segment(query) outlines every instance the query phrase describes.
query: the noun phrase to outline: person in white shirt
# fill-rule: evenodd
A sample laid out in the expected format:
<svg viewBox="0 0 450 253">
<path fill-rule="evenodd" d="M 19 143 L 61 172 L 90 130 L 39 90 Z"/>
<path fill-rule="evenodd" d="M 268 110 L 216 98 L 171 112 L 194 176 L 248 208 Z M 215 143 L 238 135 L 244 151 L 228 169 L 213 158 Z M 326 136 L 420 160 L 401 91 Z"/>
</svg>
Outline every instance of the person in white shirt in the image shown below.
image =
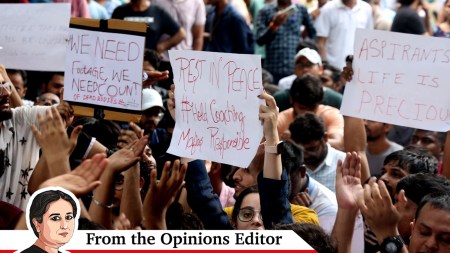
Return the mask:
<svg viewBox="0 0 450 253">
<path fill-rule="evenodd" d="M 321 11 L 315 22 L 317 33 L 319 52 L 323 60 L 329 62 L 327 63 L 342 70 L 345 65 L 345 57 L 348 55 L 353 54 L 353 45 L 355 37 L 355 32 L 357 28 L 368 29 L 373 29 L 374 25 L 373 26 L 372 8 L 368 3 L 361 0 L 336 0 L 327 2 L 321 9 Z"/>
</svg>

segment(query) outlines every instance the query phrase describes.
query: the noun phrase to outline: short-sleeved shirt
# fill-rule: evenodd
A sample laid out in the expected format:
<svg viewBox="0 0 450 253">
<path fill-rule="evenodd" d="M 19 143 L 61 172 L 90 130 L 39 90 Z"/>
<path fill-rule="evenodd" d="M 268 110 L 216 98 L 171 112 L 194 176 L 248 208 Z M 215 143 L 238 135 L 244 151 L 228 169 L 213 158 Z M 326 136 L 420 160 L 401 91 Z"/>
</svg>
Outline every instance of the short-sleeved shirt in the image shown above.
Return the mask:
<svg viewBox="0 0 450 253">
<path fill-rule="evenodd" d="M 389 141 L 389 146 L 385 151 L 380 154 L 371 154 L 366 147 L 366 154 L 369 165 L 370 170 L 370 174 L 375 176 L 376 175 L 381 175 L 381 170 L 384 164 L 384 161 L 387 156 L 392 153 L 396 151 L 404 149 L 402 148 L 404 147 L 394 142 Z"/>
<path fill-rule="evenodd" d="M 171 36 L 175 35 L 180 29 L 180 27 L 170 15 L 164 10 L 160 7 L 152 4 L 150 7 L 143 11 L 137 11 L 133 10 L 131 4 L 125 4 L 116 8 L 112 15 L 112 19 L 120 19 L 128 21 L 144 22 L 148 25 L 147 30 L 145 46 L 150 49 L 156 49 L 156 45 L 163 34 L 167 34 Z"/>
<path fill-rule="evenodd" d="M 191 50 L 193 45 L 193 39 L 192 27 L 199 25 L 204 25 L 206 21 L 206 16 L 205 5 L 203 0 L 152 0 L 152 4 L 158 5 L 168 12 L 181 27 L 185 30 L 186 34 L 186 38 L 178 44 L 171 49 L 179 50 Z M 166 51 L 163 55 L 163 59 L 168 62 L 168 55 Z"/>
<path fill-rule="evenodd" d="M 424 34 L 426 31 L 425 25 L 419 16 L 417 12 L 408 6 L 401 6 L 397 11 L 396 17 L 395 15 L 391 28 L 391 31 L 396 32 L 411 34 L 418 34 L 416 35 Z"/>
<path fill-rule="evenodd" d="M 357 0 L 355 6 L 351 9 L 344 5 L 341 0 L 328 1 L 321 9 L 321 12 L 315 22 L 318 37 L 323 37 L 327 38 L 326 47 L 326 59 L 331 65 L 341 69 L 345 66 L 345 57 L 348 55 L 353 54 L 353 45 L 355 38 L 355 32 L 357 28 L 369 29 L 373 29 L 372 7 L 369 4 L 361 0 Z"/>
<path fill-rule="evenodd" d="M 327 143 L 328 149 L 328 153 L 324 160 L 317 168 L 313 170 L 307 167 L 307 172 L 309 176 L 322 184 L 335 193 L 336 191 L 336 170 L 339 159 L 340 160 L 344 161 L 345 157 L 345 153 L 341 151 L 335 149 L 328 144 Z"/>
<path fill-rule="evenodd" d="M 5 170 L 0 178 L 0 200 L 7 202 L 25 210 L 28 201 L 30 196 L 28 192 L 28 182 L 33 172 L 39 158 L 39 145 L 31 130 L 30 125 L 37 125 L 37 117 L 38 113 L 42 114 L 50 108 L 47 106 L 35 106 L 31 107 L 24 106 L 12 109 L 13 113 L 12 119 L 3 122 L 0 132 L 0 149 L 5 155 L 4 166 Z"/>
</svg>

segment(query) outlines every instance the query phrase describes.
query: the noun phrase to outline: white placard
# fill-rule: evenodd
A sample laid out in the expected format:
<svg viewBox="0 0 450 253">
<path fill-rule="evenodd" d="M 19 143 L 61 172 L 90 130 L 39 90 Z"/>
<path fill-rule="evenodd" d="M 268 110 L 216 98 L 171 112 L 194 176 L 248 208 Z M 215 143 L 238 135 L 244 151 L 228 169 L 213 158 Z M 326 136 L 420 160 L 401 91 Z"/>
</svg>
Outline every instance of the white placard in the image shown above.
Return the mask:
<svg viewBox="0 0 450 253">
<path fill-rule="evenodd" d="M 241 167 L 248 167 L 256 152 L 263 135 L 261 123 L 258 118 L 259 105 L 263 101 L 257 97 L 263 90 L 262 86 L 261 63 L 260 56 L 189 51 L 179 51 L 171 50 L 169 55 L 174 74 L 176 111 L 176 124 L 168 152 L 183 157 L 209 160 L 233 165 Z"/>
<path fill-rule="evenodd" d="M 447 39 L 372 30 L 365 30 L 357 29 L 354 51 L 353 69 L 354 73 L 352 82 L 347 84 L 341 109 L 341 114 L 388 123 L 435 131 L 449 131 L 450 124 L 450 43 Z"/>
<path fill-rule="evenodd" d="M 0 63 L 5 64 L 7 68 L 42 71 L 64 71 L 64 66 L 70 18 L 70 9 L 71 7 L 69 3 L 49 4 L 0 4 Z"/>
<path fill-rule="evenodd" d="M 103 32 L 84 30 L 82 29 L 70 28 L 70 33 L 65 64 L 64 95 L 65 100 L 86 104 L 97 105 L 128 110 L 141 111 L 143 57 L 145 41 L 145 37 L 133 35 Z"/>
</svg>

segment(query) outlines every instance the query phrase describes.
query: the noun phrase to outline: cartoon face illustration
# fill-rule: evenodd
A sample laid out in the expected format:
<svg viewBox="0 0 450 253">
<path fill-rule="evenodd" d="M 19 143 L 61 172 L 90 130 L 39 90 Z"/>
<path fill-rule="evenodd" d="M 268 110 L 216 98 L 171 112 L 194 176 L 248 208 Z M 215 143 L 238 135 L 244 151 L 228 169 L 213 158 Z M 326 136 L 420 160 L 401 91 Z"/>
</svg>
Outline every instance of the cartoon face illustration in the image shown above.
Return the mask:
<svg viewBox="0 0 450 253">
<path fill-rule="evenodd" d="M 35 217 L 32 221 L 36 229 L 39 234 L 39 239 L 49 246 L 54 246 L 52 247 L 57 248 L 65 244 L 69 241 L 73 234 L 75 220 L 74 219 L 74 209 L 71 204 L 71 203 L 63 199 L 58 200 L 48 204 L 48 209 L 42 217 L 42 223 L 39 223 Z"/>
<path fill-rule="evenodd" d="M 28 214 L 29 228 L 31 228 L 38 239 L 32 247 L 38 247 L 48 252 L 58 248 L 69 242 L 77 226 L 79 204 L 74 197 L 64 191 L 53 188 L 51 190 L 41 191 L 31 199 L 31 205 L 29 205 Z"/>
</svg>

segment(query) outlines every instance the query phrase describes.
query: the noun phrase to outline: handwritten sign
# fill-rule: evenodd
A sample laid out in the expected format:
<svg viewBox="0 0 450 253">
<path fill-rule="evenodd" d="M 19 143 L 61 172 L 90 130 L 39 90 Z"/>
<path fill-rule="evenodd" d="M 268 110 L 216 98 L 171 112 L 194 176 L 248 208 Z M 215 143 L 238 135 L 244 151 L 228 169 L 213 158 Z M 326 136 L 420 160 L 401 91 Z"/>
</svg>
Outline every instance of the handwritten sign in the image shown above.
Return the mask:
<svg viewBox="0 0 450 253">
<path fill-rule="evenodd" d="M 67 51 L 67 56 L 65 66 L 65 73 L 64 96 L 65 100 L 87 104 L 98 105 L 128 110 L 141 111 L 143 51 L 144 52 L 145 37 L 141 36 L 84 30 L 75 28 L 70 28 L 70 33 Z"/>
<path fill-rule="evenodd" d="M 261 123 L 258 118 L 259 106 L 262 101 L 257 96 L 262 93 L 262 81 L 260 56 L 171 50 L 169 54 L 174 76 L 174 82 L 176 86 L 175 92 L 176 124 L 168 152 L 183 157 L 209 160 L 233 165 L 241 167 L 248 167 L 256 152 L 263 135 Z"/>
<path fill-rule="evenodd" d="M 0 19 L 0 63 L 5 64 L 7 68 L 11 68 L 27 70 L 48 71 L 64 71 L 64 66 L 65 58 L 70 16 L 70 4 L 52 4 L 1 4 Z"/>
<path fill-rule="evenodd" d="M 353 69 L 354 73 L 352 82 L 347 84 L 341 109 L 341 113 L 351 116 L 410 127 L 436 131 L 446 131 L 450 129 L 450 47 L 450 43 L 446 39 L 371 30 L 357 30 L 354 51 Z"/>
</svg>

